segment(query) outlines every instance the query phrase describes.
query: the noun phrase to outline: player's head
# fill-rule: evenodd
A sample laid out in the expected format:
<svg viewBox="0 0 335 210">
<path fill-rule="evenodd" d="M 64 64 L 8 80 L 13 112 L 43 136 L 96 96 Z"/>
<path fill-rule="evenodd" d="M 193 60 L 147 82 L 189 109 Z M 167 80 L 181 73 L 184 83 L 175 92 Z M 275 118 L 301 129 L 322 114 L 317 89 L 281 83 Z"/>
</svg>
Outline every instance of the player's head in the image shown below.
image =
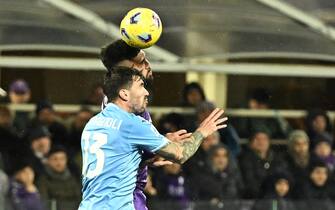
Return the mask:
<svg viewBox="0 0 335 210">
<path fill-rule="evenodd" d="M 102 48 L 100 55 L 101 56 L 101 60 L 106 68 L 109 70 L 116 66 L 122 66 L 135 69 L 139 71 L 143 76 L 147 80 L 152 80 L 153 76 L 150 64 L 146 57 L 145 53 L 142 49 L 132 47 L 128 45 L 122 40 L 117 40 L 106 46 Z"/>
<path fill-rule="evenodd" d="M 147 90 L 145 89 L 144 84 L 144 78 L 139 71 L 132 68 L 124 67 L 120 66 L 116 66 L 108 71 L 106 74 L 104 82 L 104 92 L 110 102 L 112 102 L 122 106 L 127 109 L 127 111 L 137 114 L 144 112 L 145 109 L 148 103 L 148 98 L 149 94 Z"/>
</svg>

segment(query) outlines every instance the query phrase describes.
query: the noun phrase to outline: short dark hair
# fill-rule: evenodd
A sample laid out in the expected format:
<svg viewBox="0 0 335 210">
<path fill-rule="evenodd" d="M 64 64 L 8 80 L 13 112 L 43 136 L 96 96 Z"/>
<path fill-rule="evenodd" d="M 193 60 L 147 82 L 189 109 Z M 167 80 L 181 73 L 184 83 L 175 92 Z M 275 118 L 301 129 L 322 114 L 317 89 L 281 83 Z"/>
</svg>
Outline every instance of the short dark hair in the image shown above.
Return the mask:
<svg viewBox="0 0 335 210">
<path fill-rule="evenodd" d="M 117 66 L 115 66 L 106 73 L 104 81 L 104 85 L 103 89 L 104 93 L 107 97 L 109 102 L 114 101 L 119 95 L 119 91 L 123 88 L 127 88 L 128 90 L 131 86 L 133 82 L 134 77 L 139 77 L 144 81 L 145 81 L 143 77 L 140 72 L 132 68 Z"/>
<path fill-rule="evenodd" d="M 268 89 L 262 88 L 257 88 L 253 90 L 249 98 L 249 100 L 252 99 L 256 100 L 259 103 L 267 105 L 270 105 L 271 95 L 270 91 L 266 90 Z"/>
<path fill-rule="evenodd" d="M 30 130 L 28 134 L 28 139 L 31 143 L 32 142 L 43 137 L 51 137 L 51 133 L 50 132 L 46 126 L 39 125 L 35 127 Z"/>
<path fill-rule="evenodd" d="M 48 110 L 54 111 L 53 105 L 50 101 L 46 100 L 42 100 L 38 101 L 36 105 L 36 109 L 35 111 L 37 115 L 43 110 L 46 109 L 50 109 Z"/>
<path fill-rule="evenodd" d="M 176 127 L 178 130 L 183 128 L 184 127 L 184 123 L 185 119 L 184 118 L 181 114 L 172 112 L 162 117 L 159 121 L 158 127 L 158 131 L 163 134 L 170 133 L 168 132 L 173 132 L 175 131 L 170 129 L 172 128 L 166 126 L 166 124 L 170 124 Z"/>
<path fill-rule="evenodd" d="M 47 155 L 48 158 L 54 154 L 59 152 L 63 152 L 66 156 L 68 156 L 66 148 L 62 146 L 55 146 L 53 147 L 52 147 Z"/>
<path fill-rule="evenodd" d="M 263 134 L 267 135 L 267 136 L 270 140 L 271 136 L 271 135 L 269 131 L 267 130 L 269 129 L 263 128 L 255 128 L 257 129 L 253 129 L 251 132 L 249 139 L 250 142 L 254 140 L 257 135 L 262 133 Z"/>
<path fill-rule="evenodd" d="M 110 70 L 120 62 L 124 60 L 130 60 L 137 56 L 140 51 L 140 49 L 129 46 L 127 43 L 120 39 L 109 44 L 102 48 L 100 54 L 100 58 L 102 62 L 109 72 L 109 70 Z"/>
<path fill-rule="evenodd" d="M 195 82 L 192 82 L 188 84 L 183 88 L 182 94 L 183 100 L 183 105 L 186 106 L 190 106 L 190 105 L 187 98 L 188 94 L 193 90 L 194 90 L 198 91 L 201 96 L 203 102 L 204 101 L 206 100 L 206 97 L 203 89 L 199 83 Z"/>
<path fill-rule="evenodd" d="M 328 168 L 326 163 L 320 159 L 313 159 L 309 165 L 308 170 L 309 168 L 309 172 L 310 174 L 317 168 L 326 168 L 328 173 Z"/>
</svg>

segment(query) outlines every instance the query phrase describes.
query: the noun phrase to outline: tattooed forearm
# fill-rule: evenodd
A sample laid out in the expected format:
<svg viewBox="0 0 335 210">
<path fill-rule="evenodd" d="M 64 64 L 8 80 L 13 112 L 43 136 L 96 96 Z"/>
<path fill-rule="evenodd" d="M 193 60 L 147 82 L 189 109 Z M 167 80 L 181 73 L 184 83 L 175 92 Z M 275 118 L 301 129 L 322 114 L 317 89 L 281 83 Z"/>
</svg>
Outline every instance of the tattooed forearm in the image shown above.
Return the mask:
<svg viewBox="0 0 335 210">
<path fill-rule="evenodd" d="M 200 131 L 195 131 L 190 138 L 192 139 L 190 140 L 185 140 L 181 145 L 183 149 L 183 156 L 181 160 L 181 163 L 183 163 L 187 161 L 190 157 L 194 155 L 194 154 L 198 149 L 201 144 L 204 137 L 203 136 Z"/>
<path fill-rule="evenodd" d="M 197 150 L 201 144 L 201 143 L 203 139 L 203 135 L 199 131 L 195 131 L 190 138 L 184 140 L 182 143 L 170 142 L 165 146 L 158 151 L 158 154 L 165 158 L 182 164 L 188 160 Z"/>
<path fill-rule="evenodd" d="M 158 151 L 158 154 L 165 158 L 170 160 L 177 161 L 177 160 L 182 158 L 182 152 L 180 146 L 176 143 L 172 142 L 168 142 L 168 144 Z"/>
<path fill-rule="evenodd" d="M 224 111 L 222 109 L 216 108 L 210 114 L 206 119 L 202 121 L 197 131 L 192 134 L 191 137 L 179 143 L 171 142 L 166 146 L 159 150 L 158 153 L 167 158 L 171 158 L 171 160 L 179 163 L 183 163 L 187 161 L 197 150 L 201 144 L 203 139 L 219 129 L 221 129 L 227 126 L 224 122 L 227 121 L 227 118 L 220 118 Z"/>
</svg>

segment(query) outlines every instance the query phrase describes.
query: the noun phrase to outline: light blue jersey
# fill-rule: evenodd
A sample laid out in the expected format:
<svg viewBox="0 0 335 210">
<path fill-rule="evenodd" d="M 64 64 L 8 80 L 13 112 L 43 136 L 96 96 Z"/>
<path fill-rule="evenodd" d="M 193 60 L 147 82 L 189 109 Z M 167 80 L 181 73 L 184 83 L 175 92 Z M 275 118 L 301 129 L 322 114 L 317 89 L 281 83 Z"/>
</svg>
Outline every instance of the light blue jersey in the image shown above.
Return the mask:
<svg viewBox="0 0 335 210">
<path fill-rule="evenodd" d="M 156 129 L 152 124 L 141 117 L 127 112 L 123 110 L 114 104 L 110 103 L 107 107 L 89 121 L 85 127 L 82 136 L 81 143 L 83 158 L 83 178 L 82 182 L 83 186 L 83 198 L 78 210 L 134 210 L 133 197 L 133 192 L 135 188 L 136 177 L 141 159 L 141 155 L 143 150 L 154 152 L 160 149 L 168 143 L 168 139 L 158 133 Z"/>
</svg>

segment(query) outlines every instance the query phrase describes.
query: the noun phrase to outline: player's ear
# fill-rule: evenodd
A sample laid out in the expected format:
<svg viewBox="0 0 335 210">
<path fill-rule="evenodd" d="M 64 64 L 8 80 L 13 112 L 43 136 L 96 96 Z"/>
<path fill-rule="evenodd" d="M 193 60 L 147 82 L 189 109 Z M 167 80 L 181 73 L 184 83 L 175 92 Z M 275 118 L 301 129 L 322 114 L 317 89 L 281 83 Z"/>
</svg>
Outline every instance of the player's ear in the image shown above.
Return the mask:
<svg viewBox="0 0 335 210">
<path fill-rule="evenodd" d="M 121 89 L 119 92 L 119 96 L 121 100 L 125 101 L 129 101 L 129 91 L 126 89 Z"/>
</svg>

